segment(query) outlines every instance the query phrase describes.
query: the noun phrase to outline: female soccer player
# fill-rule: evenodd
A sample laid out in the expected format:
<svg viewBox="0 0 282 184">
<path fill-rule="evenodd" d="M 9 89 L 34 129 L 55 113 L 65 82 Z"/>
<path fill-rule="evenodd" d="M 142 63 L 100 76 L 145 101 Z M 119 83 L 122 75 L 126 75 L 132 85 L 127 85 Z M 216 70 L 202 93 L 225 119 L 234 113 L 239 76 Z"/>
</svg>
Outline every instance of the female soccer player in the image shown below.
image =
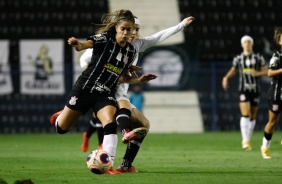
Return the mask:
<svg viewBox="0 0 282 184">
<path fill-rule="evenodd" d="M 121 126 L 121 130 L 124 134 L 123 139 L 123 142 L 128 143 L 126 153 L 125 153 L 122 165 L 116 169 L 122 172 L 139 172 L 131 165 L 136 156 L 140 147 L 144 137 L 135 139 L 134 132 L 126 133 L 125 135 L 126 129 L 132 130 L 130 129 L 140 127 L 145 127 L 149 129 L 150 125 L 146 117 L 135 107 L 131 104 L 127 96 L 128 84 L 120 84 L 115 95 L 118 105 L 119 109 L 117 115 L 117 123 Z M 132 43 L 136 49 L 137 48 L 139 52 L 144 52 L 148 48 L 153 46 L 163 41 L 169 37 L 183 29 L 194 21 L 194 17 L 187 17 L 180 23 L 172 27 L 159 32 L 151 36 L 143 38 L 139 38 L 140 22 L 136 17 L 135 20 L 135 24 L 132 37 Z M 87 150 L 88 148 L 88 143 L 90 133 L 93 128 L 89 127 L 86 134 L 85 132 L 83 136 L 82 151 Z M 81 56 L 83 59 L 80 63 L 81 67 L 87 67 L 88 59 L 91 51 L 87 51 Z M 138 58 L 136 58 L 133 65 L 137 64 Z M 130 123 L 130 116 L 132 121 Z M 100 132 L 102 130 L 96 129 Z M 129 134 L 130 136 L 126 137 Z M 88 137 L 85 136 L 88 135 Z"/>
<path fill-rule="evenodd" d="M 270 159 L 271 157 L 270 152 L 269 150 L 272 137 L 275 127 L 278 123 L 280 115 L 282 103 L 282 95 L 281 97 L 282 87 L 282 27 L 279 27 L 275 30 L 274 35 L 274 39 L 276 43 L 280 46 L 281 50 L 274 53 L 269 63 L 268 76 L 272 78 L 271 86 L 270 87 L 268 94 L 268 109 L 269 118 L 267 123 L 264 129 L 264 136 L 262 141 L 261 152 L 263 158 L 266 159 Z"/>
<path fill-rule="evenodd" d="M 246 35 L 241 38 L 241 45 L 243 49 L 243 53 L 236 56 L 233 60 L 233 65 L 226 75 L 223 77 L 222 84 L 224 90 L 227 90 L 228 86 L 228 80 L 232 77 L 239 71 L 240 76 L 239 81 L 239 94 L 240 92 L 239 101 L 240 101 L 239 105 L 241 113 L 241 117 L 240 124 L 242 139 L 242 148 L 246 150 L 251 150 L 250 140 L 256 123 L 256 116 L 258 108 L 260 89 L 259 81 L 259 77 L 267 74 L 267 68 L 265 65 L 265 61 L 263 57 L 259 54 L 253 54 L 253 39 L 249 36 Z"/>
<path fill-rule="evenodd" d="M 136 50 L 128 41 L 131 36 L 134 23 L 134 17 L 130 10 L 122 10 L 115 12 L 115 16 L 108 14 L 102 18 L 105 24 L 96 32 L 96 35 L 91 36 L 84 42 L 79 42 L 76 38 L 72 37 L 68 39 L 68 44 L 74 47 L 78 51 L 90 48 L 94 48 L 92 58 L 90 63 L 77 80 L 71 91 L 70 100 L 66 102 L 66 104 L 63 110 L 54 114 L 50 120 L 51 123 L 55 123 L 57 133 L 63 134 L 69 131 L 79 117 L 87 112 L 91 107 L 102 124 L 104 129 L 104 134 L 103 149 L 111 155 L 113 163 L 116 152 L 117 140 L 115 116 L 116 112 L 116 101 L 114 95 L 116 88 L 118 82 L 139 83 L 148 82 L 148 81 L 156 78 L 156 76 L 151 74 L 141 76 L 140 78 L 132 77 L 127 75 L 123 77 L 133 62 L 136 55 Z M 108 174 L 119 174 L 120 172 L 116 171 L 111 168 Z"/>
</svg>

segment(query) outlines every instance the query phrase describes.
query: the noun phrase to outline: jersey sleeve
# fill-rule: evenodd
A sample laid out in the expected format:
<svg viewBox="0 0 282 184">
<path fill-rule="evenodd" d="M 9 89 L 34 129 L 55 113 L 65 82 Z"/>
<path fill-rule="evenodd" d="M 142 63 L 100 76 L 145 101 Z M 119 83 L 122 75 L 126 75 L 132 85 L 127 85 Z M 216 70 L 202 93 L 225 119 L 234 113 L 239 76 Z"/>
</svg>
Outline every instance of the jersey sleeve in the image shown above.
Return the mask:
<svg viewBox="0 0 282 184">
<path fill-rule="evenodd" d="M 104 33 L 105 34 L 101 34 L 93 35 L 87 38 L 87 40 L 92 40 L 94 44 L 94 47 L 101 45 L 107 42 L 108 38 L 108 34 Z"/>
<path fill-rule="evenodd" d="M 266 64 L 265 60 L 263 56 L 259 55 L 260 66 L 265 66 Z"/>
<path fill-rule="evenodd" d="M 133 46 L 140 52 L 144 52 L 145 50 L 162 42 L 171 36 L 177 33 L 182 30 L 185 26 L 183 22 L 181 22 L 175 26 L 165 29 L 161 31 L 150 36 L 139 39 L 133 42 Z"/>
<path fill-rule="evenodd" d="M 280 60 L 279 59 L 279 54 L 278 56 L 275 52 L 270 60 L 269 65 L 269 69 L 278 69 L 279 64 Z"/>
<path fill-rule="evenodd" d="M 87 49 L 81 56 L 79 60 L 81 68 L 86 68 L 91 61 L 91 60 L 93 49 Z"/>
<path fill-rule="evenodd" d="M 236 68 L 237 70 L 239 66 L 239 61 L 238 57 L 234 57 L 232 64 L 232 66 Z"/>
</svg>

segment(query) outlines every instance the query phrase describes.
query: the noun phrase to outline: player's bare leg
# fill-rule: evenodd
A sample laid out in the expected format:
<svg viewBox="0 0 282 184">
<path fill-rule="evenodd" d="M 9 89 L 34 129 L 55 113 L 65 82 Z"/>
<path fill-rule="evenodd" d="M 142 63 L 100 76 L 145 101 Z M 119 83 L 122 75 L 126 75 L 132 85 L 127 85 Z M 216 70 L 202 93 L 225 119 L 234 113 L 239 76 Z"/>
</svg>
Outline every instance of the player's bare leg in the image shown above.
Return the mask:
<svg viewBox="0 0 282 184">
<path fill-rule="evenodd" d="M 239 105 L 241 113 L 240 126 L 242 138 L 242 148 L 246 150 L 251 150 L 250 139 L 249 133 L 250 115 L 251 107 L 250 102 L 240 102 Z"/>
<path fill-rule="evenodd" d="M 276 114 L 271 111 L 269 111 L 269 120 L 266 125 L 264 129 L 264 137 L 263 137 L 261 149 L 262 157 L 266 159 L 270 159 L 271 157 L 270 152 L 269 150 L 272 137 L 274 131 L 276 126 L 278 123 L 280 116 L 280 114 Z"/>
<path fill-rule="evenodd" d="M 118 171 L 123 172 L 132 172 L 130 173 L 138 172 L 132 164 L 136 156 L 145 137 L 144 135 L 144 137 L 130 141 L 127 146 L 126 152 L 123 158 L 123 162 L 122 163 L 117 169 Z M 150 124 L 148 120 L 143 114 L 142 112 L 135 108 L 133 108 L 132 111 L 131 121 L 133 125 L 134 128 L 139 128 L 144 127 L 148 129 L 149 131 L 150 125 Z"/>
</svg>

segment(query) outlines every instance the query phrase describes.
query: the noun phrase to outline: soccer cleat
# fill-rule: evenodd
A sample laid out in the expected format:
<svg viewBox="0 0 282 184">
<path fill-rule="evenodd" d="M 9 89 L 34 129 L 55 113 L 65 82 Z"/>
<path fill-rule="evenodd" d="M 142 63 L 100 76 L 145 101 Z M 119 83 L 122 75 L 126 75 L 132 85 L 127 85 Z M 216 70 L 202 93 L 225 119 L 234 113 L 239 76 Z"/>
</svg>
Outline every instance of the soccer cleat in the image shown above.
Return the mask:
<svg viewBox="0 0 282 184">
<path fill-rule="evenodd" d="M 87 138 L 86 134 L 87 136 L 87 132 L 84 132 L 83 135 L 83 141 L 81 146 L 81 150 L 84 152 L 88 151 L 89 143 L 89 138 Z"/>
<path fill-rule="evenodd" d="M 249 141 L 244 141 L 246 142 L 242 142 L 242 148 L 247 151 L 250 151 L 252 149 Z"/>
<path fill-rule="evenodd" d="M 261 147 L 262 158 L 263 157 L 265 159 L 271 159 L 271 157 L 270 152 L 268 148 L 265 148 Z"/>
<path fill-rule="evenodd" d="M 59 111 L 53 114 L 51 118 L 50 117 L 50 122 L 53 126 L 55 124 L 57 117 L 61 114 L 63 110 L 62 110 L 60 111 Z"/>
<path fill-rule="evenodd" d="M 99 144 L 98 148 L 99 150 L 103 150 L 102 144 Z"/>
<path fill-rule="evenodd" d="M 121 174 L 121 172 L 116 170 L 115 171 L 112 167 L 106 172 L 104 173 L 107 174 Z"/>
<path fill-rule="evenodd" d="M 131 131 L 124 134 L 122 140 L 123 143 L 126 144 L 130 142 L 132 140 L 138 139 L 143 137 L 146 136 L 146 135 L 148 131 L 148 129 L 144 127 L 139 127 L 141 128 L 137 128 Z"/>
<path fill-rule="evenodd" d="M 136 173 L 139 171 L 137 170 L 136 170 L 134 166 L 129 167 L 131 168 L 126 169 L 122 166 L 119 166 L 116 170 L 122 173 Z"/>
</svg>

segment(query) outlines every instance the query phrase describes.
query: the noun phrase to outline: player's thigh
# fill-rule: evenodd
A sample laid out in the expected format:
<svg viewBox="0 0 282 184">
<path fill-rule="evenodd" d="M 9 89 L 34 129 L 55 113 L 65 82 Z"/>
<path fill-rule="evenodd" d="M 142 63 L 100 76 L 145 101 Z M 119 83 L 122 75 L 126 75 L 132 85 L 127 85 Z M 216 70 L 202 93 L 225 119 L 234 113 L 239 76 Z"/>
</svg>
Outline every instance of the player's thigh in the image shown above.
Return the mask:
<svg viewBox="0 0 282 184">
<path fill-rule="evenodd" d="M 104 107 L 99 110 L 98 109 L 97 116 L 97 117 L 101 122 L 103 126 L 103 127 L 109 123 L 115 122 L 116 107 L 111 105 L 108 105 Z"/>
<path fill-rule="evenodd" d="M 246 102 L 240 102 L 239 104 L 241 115 L 246 116 L 250 116 L 250 110 L 251 106 L 249 101 L 244 101 Z"/>
<path fill-rule="evenodd" d="M 141 111 L 140 111 L 136 108 L 134 108 L 131 110 L 132 112 L 131 120 L 133 124 L 134 129 L 135 128 L 142 127 L 146 127 L 148 129 L 150 128 L 150 124 L 148 120 Z"/>
<path fill-rule="evenodd" d="M 258 106 L 251 106 L 250 109 L 251 109 L 250 112 L 250 118 L 254 118 L 252 119 L 256 118 L 258 109 Z"/>
<path fill-rule="evenodd" d="M 275 113 L 270 110 L 268 111 L 269 117 L 269 118 L 268 122 L 265 127 L 264 130 L 265 132 L 269 133 L 273 133 L 276 126 L 279 123 L 280 113 Z"/>
<path fill-rule="evenodd" d="M 117 101 L 118 107 L 119 109 L 124 108 L 131 110 L 131 106 L 129 101 L 125 100 L 119 100 Z"/>
<path fill-rule="evenodd" d="M 60 118 L 58 122 L 59 125 L 62 129 L 67 130 L 71 129 L 71 128 L 78 119 L 82 114 L 82 112 L 74 110 L 71 109 L 66 106 L 65 106 L 62 113 L 61 112 Z"/>
</svg>

